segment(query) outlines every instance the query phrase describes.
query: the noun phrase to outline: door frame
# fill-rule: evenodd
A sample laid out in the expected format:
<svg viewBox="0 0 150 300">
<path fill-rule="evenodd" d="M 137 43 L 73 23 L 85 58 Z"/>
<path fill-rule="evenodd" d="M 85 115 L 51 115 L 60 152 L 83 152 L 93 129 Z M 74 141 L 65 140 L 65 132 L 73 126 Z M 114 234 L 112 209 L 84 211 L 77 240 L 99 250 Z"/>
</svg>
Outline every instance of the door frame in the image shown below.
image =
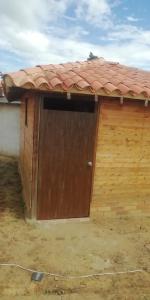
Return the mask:
<svg viewBox="0 0 150 300">
<path fill-rule="evenodd" d="M 46 97 L 50 97 L 51 96 L 49 93 L 45 93 L 41 95 L 43 96 L 39 96 L 37 100 L 39 102 L 38 109 L 38 113 L 36 119 L 37 117 L 38 122 L 37 129 L 38 133 L 37 135 L 35 145 L 36 143 L 36 149 L 38 149 L 36 157 L 35 167 L 36 171 L 35 182 L 35 193 L 32 204 L 33 204 L 32 214 L 33 218 L 34 218 L 37 220 L 38 199 L 38 191 L 39 175 L 40 177 L 39 170 L 39 152 L 41 128 L 41 115 L 43 107 L 44 98 Z M 95 137 L 93 145 L 93 163 L 91 181 L 91 185 L 89 199 L 90 206 L 89 204 L 89 213 L 87 218 L 90 218 L 90 214 L 92 199 L 93 195 L 94 181 L 95 170 L 96 162 L 97 144 L 98 138 L 99 125 L 100 119 L 100 99 L 97 100 L 99 101 L 96 101 L 95 100 L 95 95 L 91 95 L 94 99 L 92 100 L 95 101 L 95 113 L 96 114 L 95 129 Z M 78 95 L 76 92 L 76 96 L 78 97 Z M 86 97 L 86 93 L 84 96 Z"/>
<path fill-rule="evenodd" d="M 92 200 L 93 196 L 94 183 L 96 164 L 97 145 L 98 139 L 99 128 L 100 120 L 100 111 L 101 103 L 99 98 L 98 101 L 93 100 L 95 101 L 96 112 L 96 116 L 95 131 L 95 136 L 93 148 L 93 164 L 91 180 L 91 188 L 90 199 L 89 216 L 90 218 L 90 213 Z"/>
</svg>

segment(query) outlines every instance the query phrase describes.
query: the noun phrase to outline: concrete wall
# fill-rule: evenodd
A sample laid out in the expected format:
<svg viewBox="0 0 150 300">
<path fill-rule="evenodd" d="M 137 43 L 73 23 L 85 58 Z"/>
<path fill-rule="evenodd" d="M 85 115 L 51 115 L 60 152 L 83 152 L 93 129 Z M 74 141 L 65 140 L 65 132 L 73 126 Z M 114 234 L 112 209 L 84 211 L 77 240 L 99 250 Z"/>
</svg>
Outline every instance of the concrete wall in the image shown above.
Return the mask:
<svg viewBox="0 0 150 300">
<path fill-rule="evenodd" d="M 0 101 L 0 154 L 5 155 L 15 156 L 19 156 L 19 149 L 20 141 L 19 143 L 20 135 L 20 104 L 8 103 L 4 101 Z"/>
</svg>

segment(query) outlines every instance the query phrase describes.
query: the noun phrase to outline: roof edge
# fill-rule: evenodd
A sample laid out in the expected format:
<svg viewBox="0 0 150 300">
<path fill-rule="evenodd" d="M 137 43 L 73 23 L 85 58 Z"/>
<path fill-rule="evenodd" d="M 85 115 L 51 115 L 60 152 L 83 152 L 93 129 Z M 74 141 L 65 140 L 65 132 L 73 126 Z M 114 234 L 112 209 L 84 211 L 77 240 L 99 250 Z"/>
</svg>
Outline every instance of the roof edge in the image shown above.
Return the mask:
<svg viewBox="0 0 150 300">
<path fill-rule="evenodd" d="M 137 95 L 135 96 L 128 93 L 123 95 L 120 94 L 115 92 L 109 93 L 109 94 L 104 91 L 98 92 L 99 93 L 94 93 L 91 91 L 85 91 L 73 89 L 71 89 L 68 91 L 67 91 L 60 89 L 56 89 L 51 91 L 39 89 L 29 89 L 25 88 L 15 87 L 12 86 L 7 90 L 6 97 L 10 102 L 15 101 L 20 101 L 20 98 L 26 93 L 30 92 L 35 93 L 41 95 L 47 95 L 53 93 L 65 93 L 85 95 L 89 95 L 102 97 L 119 98 L 124 98 L 132 100 L 139 100 L 144 101 L 149 100 L 149 98 L 144 96 L 145 95 Z"/>
</svg>

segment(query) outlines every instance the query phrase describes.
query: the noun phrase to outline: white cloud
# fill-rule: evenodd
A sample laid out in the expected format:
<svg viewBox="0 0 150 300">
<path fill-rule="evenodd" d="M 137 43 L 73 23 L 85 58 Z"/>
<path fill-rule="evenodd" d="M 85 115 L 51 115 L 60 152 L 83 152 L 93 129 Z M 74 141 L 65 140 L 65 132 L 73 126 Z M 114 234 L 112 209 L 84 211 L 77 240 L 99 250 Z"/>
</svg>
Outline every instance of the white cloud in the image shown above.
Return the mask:
<svg viewBox="0 0 150 300">
<path fill-rule="evenodd" d="M 16 0 L 6 0 L 4 1 L 0 0 L 0 17 L 1 21 L 0 42 L 0 48 L 8 51 L 22 57 L 22 60 L 28 61 L 29 64 L 38 63 L 59 62 L 68 60 L 86 58 L 92 46 L 87 43 L 86 50 L 85 47 L 86 43 L 81 42 L 81 36 L 88 36 L 88 31 L 80 26 L 78 23 L 69 27 L 61 26 L 60 20 L 64 20 L 67 16 L 66 12 L 72 3 L 75 5 L 76 9 L 87 7 L 87 20 L 92 23 L 94 19 L 98 19 L 98 17 L 104 19 L 105 15 L 110 14 L 110 9 L 106 0 L 94 0 L 88 1 L 80 0 L 28 0 L 24 1 Z M 73 21 L 76 21 L 80 16 L 73 17 Z M 83 47 L 85 50 L 83 53 Z"/>
<path fill-rule="evenodd" d="M 24 1 L 16 0 L 0 0 L 0 8 L 1 24 L 5 23 L 6 24 L 11 22 L 14 25 L 20 26 L 20 28 L 33 28 L 33 29 L 41 27 L 44 22 L 44 24 L 48 21 L 53 21 L 59 16 L 65 13 L 66 10 L 68 5 L 71 0 L 28 0 Z"/>
<path fill-rule="evenodd" d="M 123 24 L 121 25 L 115 26 L 114 30 L 108 34 L 108 40 L 123 42 L 129 42 L 129 41 L 136 44 L 146 45 L 150 45 L 150 30 L 145 30 L 142 28 L 136 26 Z"/>
<path fill-rule="evenodd" d="M 48 63 L 58 63 L 68 61 L 73 61 L 86 59 L 91 50 L 95 55 L 103 57 L 110 60 L 116 60 L 126 64 L 136 65 L 141 67 L 150 68 L 150 31 L 131 25 L 131 23 L 122 24 L 118 24 L 116 19 L 114 22 L 113 8 L 120 3 L 120 1 L 98 0 L 33 0 L 28 0 L 24 1 L 18 0 L 0 0 L 0 18 L 1 22 L 0 39 L 0 51 L 6 51 L 11 54 L 13 62 L 13 54 L 22 61 L 22 65 L 27 66 Z M 103 29 L 110 28 L 106 33 L 102 44 L 102 36 L 97 34 L 95 43 L 89 41 L 88 37 L 90 36 L 89 29 L 90 26 L 100 31 L 101 26 Z M 71 17 L 67 14 L 68 10 L 73 3 L 74 7 L 74 13 Z M 0 62 L 0 68 L 9 70 L 5 62 Z M 83 21 L 87 20 L 88 28 Z M 13 63 L 9 64 L 10 68 L 13 66 Z M 70 22 L 68 27 L 65 22 Z"/>
<path fill-rule="evenodd" d="M 137 22 L 141 19 L 139 19 L 133 16 L 128 16 L 127 19 L 128 21 L 133 22 Z"/>
<path fill-rule="evenodd" d="M 78 5 L 77 8 L 77 13 L 79 10 L 79 17 L 81 12 L 82 14 L 84 11 L 85 18 L 86 16 L 90 19 L 97 17 L 101 15 L 110 15 L 111 12 L 110 5 L 109 5 L 107 0 L 93 0 L 89 1 L 85 0 L 80 0 Z M 88 16 L 87 16 L 85 12 L 87 12 Z"/>
<path fill-rule="evenodd" d="M 108 1 L 109 0 L 89 0 L 91 1 L 84 0 L 80 0 L 77 6 L 76 13 L 77 17 L 80 18 L 84 18 L 86 21 L 96 25 L 100 25 L 106 28 L 106 27 L 110 27 L 110 26 L 112 23 L 110 18 L 109 18 L 111 14 L 111 7 Z"/>
</svg>

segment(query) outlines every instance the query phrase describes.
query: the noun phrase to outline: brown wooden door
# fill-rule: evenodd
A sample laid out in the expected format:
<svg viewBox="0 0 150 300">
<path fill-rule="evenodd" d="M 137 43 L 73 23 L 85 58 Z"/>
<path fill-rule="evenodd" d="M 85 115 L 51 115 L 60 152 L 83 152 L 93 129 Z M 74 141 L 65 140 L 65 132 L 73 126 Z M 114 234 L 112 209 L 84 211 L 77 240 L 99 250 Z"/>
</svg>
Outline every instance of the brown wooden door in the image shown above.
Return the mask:
<svg viewBox="0 0 150 300">
<path fill-rule="evenodd" d="M 85 217 L 89 216 L 92 181 L 92 167 L 93 159 L 95 138 L 96 126 L 96 111 L 95 107 L 92 111 L 88 112 L 80 106 L 80 111 L 74 111 L 78 109 L 78 105 L 73 111 L 69 111 L 67 106 L 62 108 L 62 103 L 60 110 L 53 106 L 49 109 L 43 107 L 41 113 L 40 139 L 39 156 L 39 171 L 38 194 L 37 217 L 39 219 L 53 219 L 74 218 Z M 85 106 L 90 104 L 87 102 Z"/>
</svg>

